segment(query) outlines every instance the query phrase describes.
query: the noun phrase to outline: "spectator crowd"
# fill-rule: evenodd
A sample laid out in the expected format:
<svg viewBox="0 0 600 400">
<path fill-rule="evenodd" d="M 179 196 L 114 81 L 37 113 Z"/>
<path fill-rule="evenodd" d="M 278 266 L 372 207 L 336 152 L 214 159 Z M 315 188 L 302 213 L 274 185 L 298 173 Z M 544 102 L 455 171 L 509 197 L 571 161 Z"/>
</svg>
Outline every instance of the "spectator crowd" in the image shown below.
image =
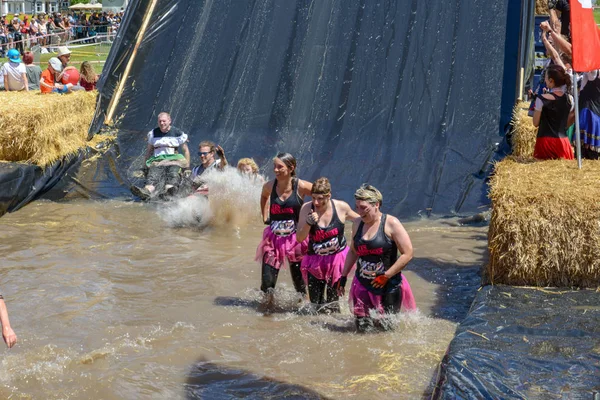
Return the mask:
<svg viewBox="0 0 600 400">
<path fill-rule="evenodd" d="M 576 71 L 580 74 L 574 74 L 572 63 L 572 54 L 570 16 L 570 4 L 568 0 L 548 0 L 549 20 L 540 23 L 541 39 L 545 47 L 548 60 L 541 75 L 540 83 L 529 93 L 533 98 L 530 108 L 530 114 L 533 118 L 533 123 L 538 129 L 534 153 L 536 159 L 574 159 L 574 143 L 577 138 L 575 131 L 575 107 L 573 91 L 577 89 L 580 127 L 580 136 L 582 147 L 582 158 L 598 159 L 600 155 L 600 77 L 599 70 L 589 71 Z M 572 83 L 577 78 L 576 86 Z"/>
<path fill-rule="evenodd" d="M 117 31 L 123 17 L 123 13 L 94 12 L 88 16 L 84 12 L 64 15 L 59 12 L 51 14 L 41 14 L 30 16 L 25 15 L 21 18 L 14 16 L 11 20 L 7 20 L 5 13 L 0 20 L 0 57 L 5 57 L 8 50 L 15 48 L 23 55 L 26 49 L 29 49 L 36 45 L 43 46 L 54 46 L 74 40 L 80 40 L 84 42 L 94 42 L 97 35 L 109 35 Z"/>
</svg>

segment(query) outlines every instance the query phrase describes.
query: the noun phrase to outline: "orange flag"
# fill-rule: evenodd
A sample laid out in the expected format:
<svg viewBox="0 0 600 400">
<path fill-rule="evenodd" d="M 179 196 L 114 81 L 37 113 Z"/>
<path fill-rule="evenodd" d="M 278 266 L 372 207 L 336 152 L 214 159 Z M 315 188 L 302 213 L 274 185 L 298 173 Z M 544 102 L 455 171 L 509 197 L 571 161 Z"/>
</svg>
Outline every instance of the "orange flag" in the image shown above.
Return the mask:
<svg viewBox="0 0 600 400">
<path fill-rule="evenodd" d="M 593 13 L 592 0 L 570 0 L 570 12 L 573 60 L 573 69 L 577 72 L 588 72 L 596 69 L 600 69 L 600 31 L 595 22 Z"/>
</svg>

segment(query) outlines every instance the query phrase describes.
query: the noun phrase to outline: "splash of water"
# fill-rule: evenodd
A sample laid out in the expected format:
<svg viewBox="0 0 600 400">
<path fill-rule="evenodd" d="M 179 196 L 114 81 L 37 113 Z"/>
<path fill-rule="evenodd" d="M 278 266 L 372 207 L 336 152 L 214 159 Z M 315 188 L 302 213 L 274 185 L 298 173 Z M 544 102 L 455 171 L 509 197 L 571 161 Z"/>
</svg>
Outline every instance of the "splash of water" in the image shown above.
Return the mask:
<svg viewBox="0 0 600 400">
<path fill-rule="evenodd" d="M 194 195 L 169 203 L 160 213 L 162 218 L 170 227 L 194 227 L 203 228 L 207 226 L 230 226 L 239 227 L 253 222 L 257 222 L 260 215 L 260 196 L 262 189 L 262 181 L 258 179 L 253 179 L 239 173 L 235 168 L 227 167 L 222 171 L 212 170 L 205 173 L 203 179 L 210 190 L 208 197 L 200 195 Z"/>
</svg>

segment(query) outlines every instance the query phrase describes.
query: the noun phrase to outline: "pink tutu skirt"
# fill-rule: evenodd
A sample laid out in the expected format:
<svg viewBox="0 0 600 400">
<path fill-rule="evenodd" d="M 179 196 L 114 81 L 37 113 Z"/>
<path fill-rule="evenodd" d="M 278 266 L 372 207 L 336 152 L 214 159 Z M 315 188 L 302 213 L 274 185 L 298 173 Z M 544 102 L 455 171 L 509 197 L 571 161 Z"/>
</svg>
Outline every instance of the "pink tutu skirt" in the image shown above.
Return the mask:
<svg viewBox="0 0 600 400">
<path fill-rule="evenodd" d="M 302 259 L 301 270 L 305 281 L 308 285 L 308 273 L 320 280 L 325 280 L 331 287 L 340 279 L 341 275 L 349 248 L 347 245 L 343 250 L 337 253 L 325 256 L 315 255 L 307 255 Z"/>
<path fill-rule="evenodd" d="M 376 310 L 379 314 L 383 314 L 384 310 L 382 304 L 383 296 L 374 294 L 367 289 L 355 278 L 350 289 L 349 298 L 350 307 L 356 317 L 366 317 L 370 316 L 370 310 Z M 403 276 L 400 286 L 400 290 L 402 291 L 401 300 L 401 308 L 403 312 L 416 311 L 416 303 L 410 286 L 405 276 Z"/>
<path fill-rule="evenodd" d="M 266 227 L 263 232 L 263 237 L 257 248 L 255 260 L 259 262 L 263 262 L 277 269 L 282 267 L 286 258 L 291 262 L 301 262 L 308 249 L 308 237 L 301 243 L 297 242 L 295 232 L 287 236 L 279 236 L 274 234 L 270 227 Z"/>
</svg>

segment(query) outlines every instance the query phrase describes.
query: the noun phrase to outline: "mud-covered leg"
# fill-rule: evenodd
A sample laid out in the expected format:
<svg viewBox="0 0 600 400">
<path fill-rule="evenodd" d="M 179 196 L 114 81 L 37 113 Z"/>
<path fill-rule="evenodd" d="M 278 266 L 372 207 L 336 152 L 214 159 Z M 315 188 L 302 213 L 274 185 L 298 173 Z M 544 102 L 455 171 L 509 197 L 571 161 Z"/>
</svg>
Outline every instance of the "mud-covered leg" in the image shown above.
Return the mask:
<svg viewBox="0 0 600 400">
<path fill-rule="evenodd" d="M 306 286 L 302 275 L 301 268 L 301 262 L 290 262 L 290 267 L 291 275 L 296 292 L 300 293 L 304 296 L 306 293 Z"/>
<path fill-rule="evenodd" d="M 308 290 L 309 298 L 311 303 L 319 305 L 324 303 L 324 295 L 326 282 L 318 279 L 309 273 L 308 274 Z"/>
</svg>

